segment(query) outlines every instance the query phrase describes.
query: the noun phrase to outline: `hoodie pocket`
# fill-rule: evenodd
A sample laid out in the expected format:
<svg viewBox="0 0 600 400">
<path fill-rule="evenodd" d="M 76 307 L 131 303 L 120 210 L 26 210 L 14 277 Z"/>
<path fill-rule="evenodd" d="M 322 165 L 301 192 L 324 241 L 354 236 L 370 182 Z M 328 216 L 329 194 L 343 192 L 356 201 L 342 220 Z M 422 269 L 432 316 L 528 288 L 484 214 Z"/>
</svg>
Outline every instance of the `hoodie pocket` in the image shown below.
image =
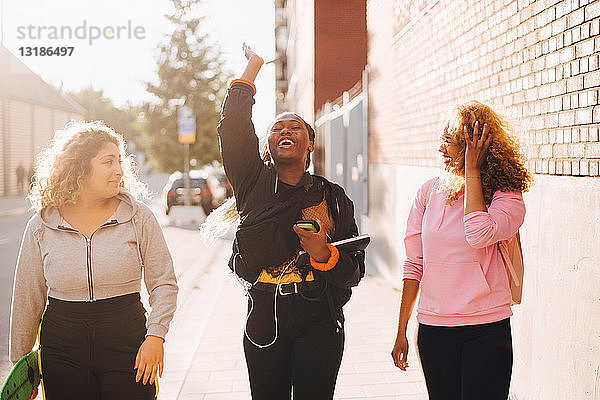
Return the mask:
<svg viewBox="0 0 600 400">
<path fill-rule="evenodd" d="M 461 315 L 477 313 L 489 307 L 491 291 L 483 273 L 481 266 L 478 262 L 466 262 L 462 263 L 450 262 L 428 262 L 424 269 L 421 284 L 421 295 L 419 303 L 420 310 L 442 315 L 451 315 L 456 314 Z"/>
</svg>

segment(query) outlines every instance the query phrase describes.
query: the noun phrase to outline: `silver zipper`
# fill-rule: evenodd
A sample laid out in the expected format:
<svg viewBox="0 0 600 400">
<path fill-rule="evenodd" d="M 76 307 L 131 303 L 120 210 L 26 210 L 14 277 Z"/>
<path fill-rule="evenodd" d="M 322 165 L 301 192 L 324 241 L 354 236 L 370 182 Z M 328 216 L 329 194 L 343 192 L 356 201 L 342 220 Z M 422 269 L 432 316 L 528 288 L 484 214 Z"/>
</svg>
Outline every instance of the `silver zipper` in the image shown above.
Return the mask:
<svg viewBox="0 0 600 400">
<path fill-rule="evenodd" d="M 90 238 L 86 238 L 87 260 L 87 271 L 88 285 L 89 301 L 93 301 L 93 284 L 92 271 L 91 248 L 91 235 Z"/>
<path fill-rule="evenodd" d="M 116 219 L 114 219 L 107 222 L 102 225 L 95 231 L 91 234 L 89 240 L 86 236 L 87 250 L 87 262 L 88 282 L 89 298 L 89 302 L 94 301 L 93 275 L 92 260 L 92 245 L 91 241 L 95 233 L 101 228 L 107 226 L 114 225 L 118 223 Z"/>
<path fill-rule="evenodd" d="M 115 219 L 114 219 L 107 222 L 102 225 L 95 231 L 91 234 L 89 238 L 82 234 L 82 235 L 86 241 L 86 263 L 88 286 L 88 293 L 90 302 L 94 300 L 93 280 L 92 257 L 91 250 L 92 252 L 91 241 L 92 237 L 97 231 L 99 229 L 106 226 L 115 225 L 119 222 Z M 81 233 L 80 232 L 72 228 L 59 225 L 58 229 L 66 231 L 75 232 Z"/>
</svg>

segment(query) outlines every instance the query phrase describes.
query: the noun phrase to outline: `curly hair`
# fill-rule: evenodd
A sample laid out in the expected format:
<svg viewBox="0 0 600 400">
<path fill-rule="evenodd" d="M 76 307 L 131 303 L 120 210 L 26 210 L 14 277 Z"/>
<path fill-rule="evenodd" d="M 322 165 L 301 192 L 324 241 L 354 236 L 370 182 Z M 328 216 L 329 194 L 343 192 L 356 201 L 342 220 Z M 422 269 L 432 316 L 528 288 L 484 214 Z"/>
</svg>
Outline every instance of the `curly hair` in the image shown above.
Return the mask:
<svg viewBox="0 0 600 400">
<path fill-rule="evenodd" d="M 146 186 L 137 179 L 137 170 L 132 156 L 126 154 L 126 147 L 123 137 L 102 121 L 78 122 L 72 121 L 67 123 L 64 129 L 56 132 L 48 147 L 44 148 L 37 157 L 35 167 L 34 182 L 30 193 L 28 197 L 34 209 L 39 211 L 46 207 L 51 206 L 58 208 L 67 204 L 73 204 L 77 202 L 87 178 L 91 172 L 91 159 L 96 156 L 105 143 L 114 143 L 119 149 L 122 161 L 123 174 L 120 185 L 125 188 L 135 197 L 148 194 Z"/>
<path fill-rule="evenodd" d="M 479 121 L 480 126 L 487 123 L 492 140 L 488 148 L 486 156 L 481 167 L 481 179 L 484 198 L 486 204 L 490 204 L 495 191 L 528 191 L 533 181 L 532 176 L 525 166 L 526 161 L 525 157 L 520 151 L 518 142 L 514 135 L 514 129 L 508 120 L 498 114 L 489 106 L 473 100 L 454 107 L 446 125 L 444 134 L 450 134 L 453 143 L 457 144 L 459 148 L 459 155 L 447 166 L 447 171 L 451 173 L 443 187 L 450 191 L 447 201 L 451 203 L 458 198 L 464 189 L 465 163 L 465 152 L 466 144 L 463 131 L 463 126 L 467 126 L 468 132 L 472 137 L 474 122 Z"/>
</svg>

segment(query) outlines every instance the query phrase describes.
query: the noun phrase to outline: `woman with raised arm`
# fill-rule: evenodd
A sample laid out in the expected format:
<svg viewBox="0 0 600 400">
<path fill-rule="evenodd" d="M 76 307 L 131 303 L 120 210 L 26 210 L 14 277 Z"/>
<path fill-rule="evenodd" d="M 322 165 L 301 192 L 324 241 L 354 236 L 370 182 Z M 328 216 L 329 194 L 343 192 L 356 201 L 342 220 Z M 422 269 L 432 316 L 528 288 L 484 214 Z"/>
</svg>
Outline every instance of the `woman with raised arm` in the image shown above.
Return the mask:
<svg viewBox="0 0 600 400">
<path fill-rule="evenodd" d="M 406 335 L 408 321 L 420 290 L 417 319 L 419 323 L 417 345 L 430 400 L 507 400 L 512 368 L 511 309 L 511 295 L 507 274 L 497 242 L 508 240 L 517 233 L 524 220 L 525 210 L 522 193 L 528 190 L 532 179 L 526 168 L 510 125 L 490 107 L 473 100 L 455 107 L 443 130 L 440 151 L 443 155 L 448 176 L 428 180 L 418 191 L 409 215 L 405 239 L 406 257 L 397 336 L 392 353 L 395 365 L 403 371 L 407 369 L 408 341 Z"/>
<path fill-rule="evenodd" d="M 340 187 L 321 177 L 309 174 L 307 170 L 315 143 L 314 129 L 295 112 L 278 115 L 268 128 L 265 152 L 261 155 L 251 116 L 255 90 L 254 81 L 263 63 L 262 59 L 244 43 L 243 49 L 248 62 L 242 77 L 232 82 L 222 108 L 222 117 L 218 128 L 225 171 L 234 188 L 235 201 L 229 201 L 210 216 L 204 227 L 205 231 L 214 231 L 217 220 L 231 216 L 230 220 L 240 218 L 229 267 L 245 282 L 249 297 L 249 313 L 243 342 L 253 399 L 288 399 L 303 400 L 332 399 L 344 345 L 344 318 L 341 307 L 350 299 L 351 287 L 356 286 L 364 273 L 364 253 L 346 254 L 329 243 L 358 235 L 352 202 Z M 309 225 L 296 224 L 297 220 L 313 220 L 317 222 L 312 233 L 299 226 L 311 229 Z M 305 250 L 311 260 L 304 264 L 297 256 L 300 250 Z"/>
<path fill-rule="evenodd" d="M 148 400 L 155 398 L 158 390 L 157 381 L 163 370 L 163 343 L 176 307 L 178 289 L 171 258 L 161 228 L 151 210 L 134 196 L 146 188 L 137 181 L 130 158 L 126 155 L 123 137 L 103 123 L 97 122 L 72 123 L 56 134 L 51 144 L 38 158 L 30 200 L 37 211 L 27 224 L 17 262 L 12 302 L 10 336 L 10 360 L 15 363 L 34 346 L 39 328 L 40 360 L 43 391 L 47 400 L 107 399 Z M 152 310 L 147 318 L 140 299 L 142 278 L 147 289 Z"/>
</svg>

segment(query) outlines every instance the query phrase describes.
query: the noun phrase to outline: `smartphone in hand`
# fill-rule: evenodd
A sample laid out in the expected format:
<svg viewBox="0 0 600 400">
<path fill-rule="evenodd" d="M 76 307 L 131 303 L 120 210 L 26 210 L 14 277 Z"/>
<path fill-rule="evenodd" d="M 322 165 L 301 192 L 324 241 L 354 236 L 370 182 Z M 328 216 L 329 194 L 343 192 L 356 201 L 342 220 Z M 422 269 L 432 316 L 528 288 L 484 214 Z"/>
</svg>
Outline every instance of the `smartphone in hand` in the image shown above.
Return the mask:
<svg viewBox="0 0 600 400">
<path fill-rule="evenodd" d="M 314 233 L 318 233 L 320 229 L 320 227 L 318 223 L 314 220 L 300 220 L 295 223 L 295 225 L 304 230 L 309 231 Z"/>
</svg>

